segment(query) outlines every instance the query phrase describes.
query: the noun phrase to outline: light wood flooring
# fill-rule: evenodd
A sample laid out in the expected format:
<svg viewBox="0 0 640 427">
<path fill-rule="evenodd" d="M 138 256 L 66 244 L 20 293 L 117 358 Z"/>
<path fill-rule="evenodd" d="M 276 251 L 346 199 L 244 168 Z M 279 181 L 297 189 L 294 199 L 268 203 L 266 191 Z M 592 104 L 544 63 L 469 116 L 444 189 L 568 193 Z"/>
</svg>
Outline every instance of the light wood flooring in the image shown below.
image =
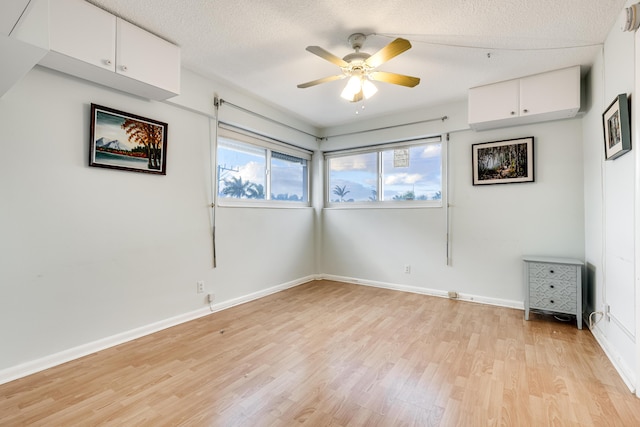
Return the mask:
<svg viewBox="0 0 640 427">
<path fill-rule="evenodd" d="M 640 426 L 640 400 L 630 393 L 588 330 L 579 330 L 572 324 L 532 314 L 531 321 L 523 321 L 523 311 L 328 281 L 316 281 L 150 335 L 0 386 L 0 426 L 85 426 L 104 425 L 127 426 L 413 426 Z"/>
</svg>

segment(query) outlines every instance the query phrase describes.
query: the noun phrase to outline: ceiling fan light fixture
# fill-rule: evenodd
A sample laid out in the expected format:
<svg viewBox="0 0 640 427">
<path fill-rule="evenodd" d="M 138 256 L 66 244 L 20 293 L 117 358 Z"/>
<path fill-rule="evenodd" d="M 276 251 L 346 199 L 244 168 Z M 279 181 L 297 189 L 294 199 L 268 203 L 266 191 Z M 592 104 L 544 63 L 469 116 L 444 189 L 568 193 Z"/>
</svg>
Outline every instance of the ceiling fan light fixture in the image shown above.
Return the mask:
<svg viewBox="0 0 640 427">
<path fill-rule="evenodd" d="M 363 98 L 368 99 L 374 95 L 378 90 L 376 86 L 372 82 L 365 78 L 360 76 L 351 76 L 347 84 L 341 94 L 342 98 L 351 102 L 356 102 L 362 100 Z"/>
<path fill-rule="evenodd" d="M 362 85 L 362 89 L 365 99 L 368 99 L 377 93 L 378 90 L 376 86 L 370 81 L 366 79 L 364 79 Z"/>
<path fill-rule="evenodd" d="M 344 89 L 341 94 L 341 97 L 349 101 L 353 101 L 355 95 L 359 93 L 362 89 L 362 83 L 360 77 L 356 76 L 351 76 Z"/>
</svg>

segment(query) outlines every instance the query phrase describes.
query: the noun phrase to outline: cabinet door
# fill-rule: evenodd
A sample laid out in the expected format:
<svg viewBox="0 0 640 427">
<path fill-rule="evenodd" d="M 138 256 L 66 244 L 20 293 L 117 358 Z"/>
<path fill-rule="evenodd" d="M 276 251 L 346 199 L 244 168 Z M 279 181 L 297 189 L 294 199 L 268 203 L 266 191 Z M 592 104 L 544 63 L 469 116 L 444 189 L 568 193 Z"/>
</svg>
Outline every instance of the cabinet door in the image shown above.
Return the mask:
<svg viewBox="0 0 640 427">
<path fill-rule="evenodd" d="M 51 0 L 50 7 L 50 46 L 51 50 L 99 67 L 114 71 L 115 65 L 116 17 L 101 9 L 90 4 L 83 0 Z"/>
<path fill-rule="evenodd" d="M 473 88 L 469 90 L 468 105 L 468 119 L 469 123 L 478 123 L 487 122 L 504 119 L 517 116 L 519 109 L 519 80 L 511 80 L 494 84 Z"/>
<path fill-rule="evenodd" d="M 123 75 L 169 91 L 177 94 L 180 90 L 180 48 L 119 18 L 117 19 L 116 72 Z"/>
<path fill-rule="evenodd" d="M 527 77 L 521 79 L 520 84 L 520 116 L 526 115 L 541 114 L 564 111 L 577 111 L 580 107 L 580 68 L 578 66 Z"/>
</svg>

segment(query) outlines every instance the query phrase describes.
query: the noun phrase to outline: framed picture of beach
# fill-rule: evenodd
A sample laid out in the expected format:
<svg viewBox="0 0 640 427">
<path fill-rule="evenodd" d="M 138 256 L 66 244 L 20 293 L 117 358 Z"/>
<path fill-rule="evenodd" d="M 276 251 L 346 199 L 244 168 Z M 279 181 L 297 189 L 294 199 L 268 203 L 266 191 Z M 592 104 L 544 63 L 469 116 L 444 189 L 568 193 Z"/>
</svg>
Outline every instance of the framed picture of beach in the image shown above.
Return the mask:
<svg viewBox="0 0 640 427">
<path fill-rule="evenodd" d="M 167 123 L 162 122 L 91 103 L 90 152 L 89 166 L 124 170 L 154 174 L 166 175 Z"/>
</svg>

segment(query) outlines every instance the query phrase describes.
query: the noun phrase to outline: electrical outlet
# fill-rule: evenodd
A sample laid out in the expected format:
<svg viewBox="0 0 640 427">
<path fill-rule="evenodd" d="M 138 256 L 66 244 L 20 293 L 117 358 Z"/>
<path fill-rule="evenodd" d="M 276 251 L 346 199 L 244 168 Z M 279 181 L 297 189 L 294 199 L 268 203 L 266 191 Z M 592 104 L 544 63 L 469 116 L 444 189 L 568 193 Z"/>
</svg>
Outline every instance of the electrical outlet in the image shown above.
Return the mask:
<svg viewBox="0 0 640 427">
<path fill-rule="evenodd" d="M 411 272 L 411 266 L 410 264 L 406 264 L 405 266 L 404 264 L 404 273 L 406 274 L 410 274 Z"/>
<path fill-rule="evenodd" d="M 211 303 L 215 301 L 215 294 L 211 293 L 209 293 L 208 296 L 208 302 Z"/>
<path fill-rule="evenodd" d="M 197 293 L 204 293 L 204 281 L 197 281 Z"/>
</svg>

